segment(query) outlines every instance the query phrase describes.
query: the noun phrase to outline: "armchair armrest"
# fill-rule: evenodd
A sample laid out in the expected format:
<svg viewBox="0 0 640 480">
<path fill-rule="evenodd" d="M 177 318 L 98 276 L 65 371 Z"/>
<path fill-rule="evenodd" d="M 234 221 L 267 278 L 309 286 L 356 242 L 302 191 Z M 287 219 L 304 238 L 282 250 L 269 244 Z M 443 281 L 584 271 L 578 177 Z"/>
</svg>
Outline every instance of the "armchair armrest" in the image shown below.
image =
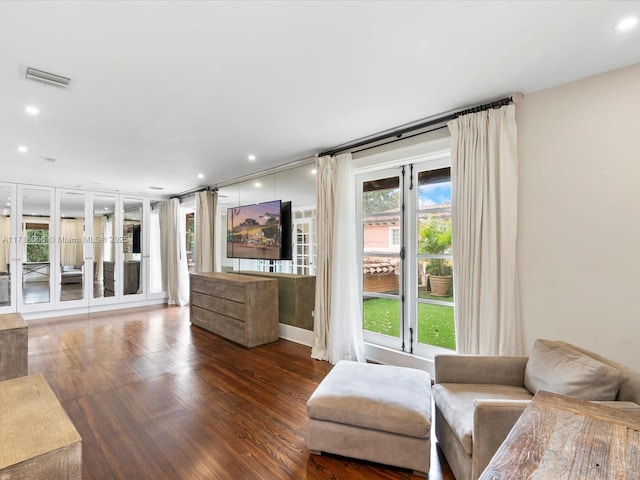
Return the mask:
<svg viewBox="0 0 640 480">
<path fill-rule="evenodd" d="M 478 478 L 489 463 L 529 403 L 529 400 L 474 400 L 474 420 L 472 446 L 472 478 Z"/>
<path fill-rule="evenodd" d="M 445 355 L 435 355 L 435 383 L 460 383 L 483 384 L 495 384 L 517 386 L 523 387 L 525 368 L 528 357 L 494 356 L 459 355 Z"/>
</svg>

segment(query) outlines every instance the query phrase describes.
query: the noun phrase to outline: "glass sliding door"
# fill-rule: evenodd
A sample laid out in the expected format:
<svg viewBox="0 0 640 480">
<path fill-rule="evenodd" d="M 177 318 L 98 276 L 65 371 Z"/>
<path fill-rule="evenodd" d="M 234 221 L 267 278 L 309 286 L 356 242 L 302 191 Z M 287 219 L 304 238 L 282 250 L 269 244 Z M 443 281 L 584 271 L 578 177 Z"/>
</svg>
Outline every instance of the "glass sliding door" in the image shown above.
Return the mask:
<svg viewBox="0 0 640 480">
<path fill-rule="evenodd" d="M 59 191 L 59 211 L 58 236 L 56 244 L 58 246 L 59 266 L 58 282 L 59 286 L 59 300 L 63 302 L 80 301 L 86 299 L 85 292 L 85 286 L 93 267 L 85 262 L 85 206 L 86 194 L 77 192 Z"/>
<path fill-rule="evenodd" d="M 144 247 L 143 202 L 141 199 L 124 198 L 122 202 L 122 217 L 123 235 L 122 250 L 123 254 L 122 267 L 122 292 L 124 296 L 135 295 L 140 295 L 144 294 L 143 277 L 143 245 Z"/>
<path fill-rule="evenodd" d="M 51 308 L 53 284 L 53 266 L 56 225 L 51 222 L 53 195 L 53 189 L 42 187 L 25 187 L 19 186 L 18 193 L 21 214 L 20 223 L 20 241 L 17 245 L 18 253 L 20 260 L 20 307 L 25 306 L 26 311 L 47 309 Z"/>
</svg>

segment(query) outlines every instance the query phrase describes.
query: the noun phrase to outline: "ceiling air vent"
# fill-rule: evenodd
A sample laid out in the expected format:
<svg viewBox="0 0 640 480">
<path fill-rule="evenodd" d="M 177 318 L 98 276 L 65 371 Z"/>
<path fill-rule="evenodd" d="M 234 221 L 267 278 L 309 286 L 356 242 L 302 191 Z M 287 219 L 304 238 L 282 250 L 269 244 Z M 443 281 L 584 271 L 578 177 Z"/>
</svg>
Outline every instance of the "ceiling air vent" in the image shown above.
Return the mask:
<svg viewBox="0 0 640 480">
<path fill-rule="evenodd" d="M 26 74 L 26 78 L 32 80 L 41 82 L 49 85 L 53 85 L 64 88 L 68 87 L 72 79 L 66 77 L 47 72 L 33 68 L 27 66 Z"/>
</svg>

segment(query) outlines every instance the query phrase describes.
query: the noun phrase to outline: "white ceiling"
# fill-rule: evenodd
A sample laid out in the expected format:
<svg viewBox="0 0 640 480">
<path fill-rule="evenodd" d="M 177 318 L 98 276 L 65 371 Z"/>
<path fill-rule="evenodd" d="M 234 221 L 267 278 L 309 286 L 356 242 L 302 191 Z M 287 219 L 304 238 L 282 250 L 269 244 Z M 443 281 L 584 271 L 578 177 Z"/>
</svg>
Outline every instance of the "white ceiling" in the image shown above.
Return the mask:
<svg viewBox="0 0 640 480">
<path fill-rule="evenodd" d="M 640 28 L 622 35 L 612 27 L 627 14 L 640 14 L 640 1 L 432 1 L 176 2 L 22 2 L 4 1 L 0 3 L 0 180 L 149 194 L 176 194 L 201 185 L 211 185 L 308 157 L 339 144 L 448 111 L 520 91 L 524 94 L 640 62 Z M 24 79 L 27 65 L 72 78 L 68 90 Z M 42 111 L 38 117 L 29 117 L 23 109 L 32 103 Z M 19 144 L 28 145 L 28 154 L 16 152 Z M 254 163 L 246 159 L 251 152 L 258 157 Z M 149 186 L 165 187 L 161 192 L 150 191 Z"/>
</svg>

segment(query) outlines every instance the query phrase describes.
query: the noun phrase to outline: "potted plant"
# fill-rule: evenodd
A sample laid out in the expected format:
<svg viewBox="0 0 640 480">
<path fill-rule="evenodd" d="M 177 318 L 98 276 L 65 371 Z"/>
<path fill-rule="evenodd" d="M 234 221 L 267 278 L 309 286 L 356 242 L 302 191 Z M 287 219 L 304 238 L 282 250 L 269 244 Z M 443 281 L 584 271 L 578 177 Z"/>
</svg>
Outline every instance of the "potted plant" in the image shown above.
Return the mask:
<svg viewBox="0 0 640 480">
<path fill-rule="evenodd" d="M 452 241 L 451 219 L 433 215 L 429 215 L 426 220 L 420 222 L 419 229 L 419 241 L 418 243 L 419 253 L 425 254 L 440 255 L 450 253 L 451 249 Z M 451 288 L 452 280 L 452 268 L 450 259 L 432 258 L 426 261 L 423 265 L 423 272 L 427 274 L 432 296 L 448 296 Z"/>
</svg>

